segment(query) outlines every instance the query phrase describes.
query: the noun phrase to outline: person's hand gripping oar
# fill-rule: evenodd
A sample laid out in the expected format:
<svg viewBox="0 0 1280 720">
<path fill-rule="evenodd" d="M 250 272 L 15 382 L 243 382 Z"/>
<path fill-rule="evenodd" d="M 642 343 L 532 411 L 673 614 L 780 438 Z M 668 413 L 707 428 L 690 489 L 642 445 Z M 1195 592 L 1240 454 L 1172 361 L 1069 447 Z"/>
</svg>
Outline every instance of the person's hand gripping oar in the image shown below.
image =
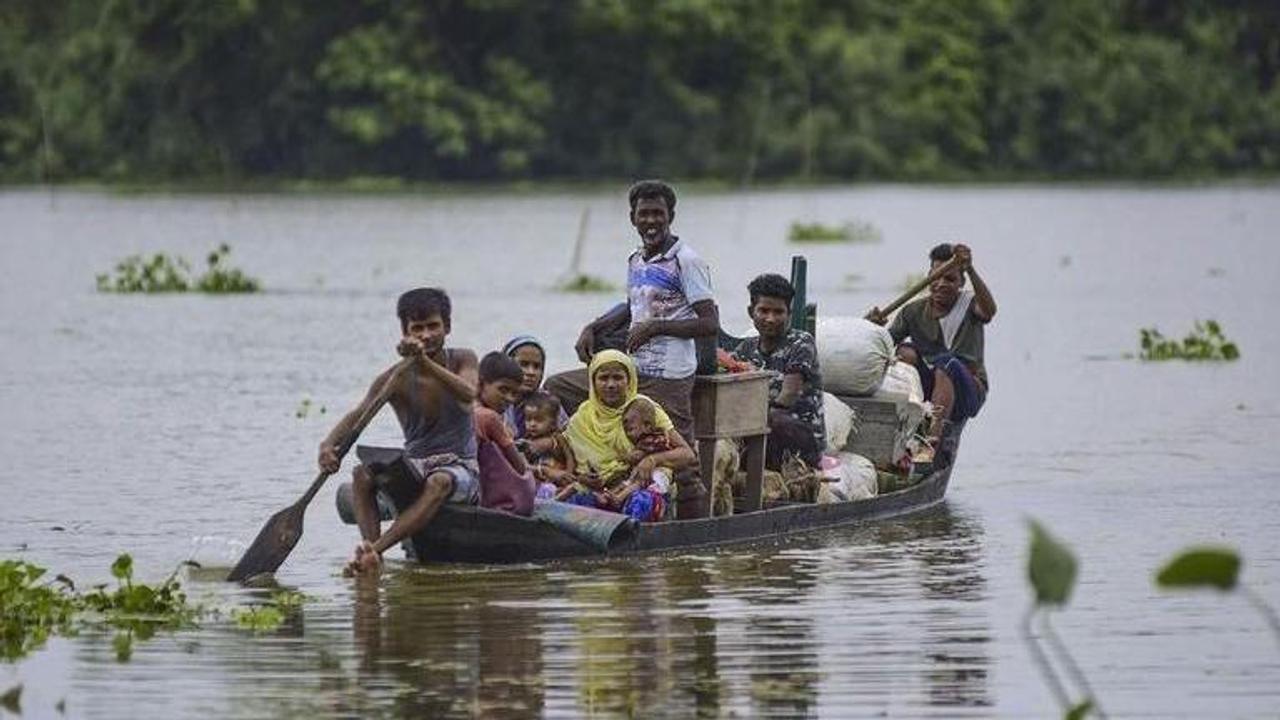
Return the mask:
<svg viewBox="0 0 1280 720">
<path fill-rule="evenodd" d="M 909 301 L 938 278 L 957 268 L 963 269 L 964 260 L 957 254 L 949 260 L 932 270 L 928 275 L 911 286 L 900 295 L 883 308 L 874 307 L 864 315 L 865 319 L 880 325 L 884 325 L 890 315 L 901 306 Z"/>
<path fill-rule="evenodd" d="M 259 574 L 275 572 L 286 559 L 302 535 L 305 509 L 328 478 L 337 468 L 336 463 L 332 471 L 322 470 L 307 490 L 296 502 L 273 515 L 264 525 L 253 542 L 227 577 L 227 581 L 240 582 Z M 409 354 L 395 366 L 379 388 L 373 402 L 368 405 L 334 450 L 338 464 L 354 444 L 361 433 L 386 402 L 403 376 L 420 357 L 416 354 Z"/>
</svg>

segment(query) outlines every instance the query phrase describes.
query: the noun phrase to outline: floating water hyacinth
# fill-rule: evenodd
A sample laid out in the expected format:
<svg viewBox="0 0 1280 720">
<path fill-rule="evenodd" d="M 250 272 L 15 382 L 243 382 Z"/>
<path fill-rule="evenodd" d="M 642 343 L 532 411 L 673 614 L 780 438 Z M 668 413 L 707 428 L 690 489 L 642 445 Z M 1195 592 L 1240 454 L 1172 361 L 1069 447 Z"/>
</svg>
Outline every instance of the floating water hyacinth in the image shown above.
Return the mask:
<svg viewBox="0 0 1280 720">
<path fill-rule="evenodd" d="M 120 293 L 173 293 L 195 291 L 212 294 L 247 293 L 258 292 L 261 288 L 259 281 L 246 275 L 240 269 L 225 267 L 225 261 L 231 250 L 226 243 L 220 245 L 206 257 L 207 268 L 204 274 L 193 280 L 189 263 L 182 257 L 156 253 L 148 257 L 133 254 L 116 264 L 114 276 L 104 273 L 96 276 L 96 285 L 99 292 Z"/>
<path fill-rule="evenodd" d="M 793 222 L 789 228 L 788 237 L 789 241 L 795 243 L 873 243 L 882 241 L 882 235 L 879 229 L 869 222 L 861 221 L 851 221 L 840 225 L 827 225 L 820 223 L 807 223 Z"/>
<path fill-rule="evenodd" d="M 1140 329 L 1140 359 L 1157 361 L 1172 360 L 1213 361 L 1234 361 L 1240 357 L 1238 346 L 1223 335 L 1219 323 L 1213 320 L 1208 320 L 1203 322 L 1197 321 L 1192 332 L 1181 340 L 1166 338 L 1154 327 Z"/>
<path fill-rule="evenodd" d="M 577 274 L 561 282 L 557 287 L 558 291 L 580 293 L 596 293 L 611 292 L 617 289 L 612 283 L 597 277 L 586 274 Z"/>
</svg>

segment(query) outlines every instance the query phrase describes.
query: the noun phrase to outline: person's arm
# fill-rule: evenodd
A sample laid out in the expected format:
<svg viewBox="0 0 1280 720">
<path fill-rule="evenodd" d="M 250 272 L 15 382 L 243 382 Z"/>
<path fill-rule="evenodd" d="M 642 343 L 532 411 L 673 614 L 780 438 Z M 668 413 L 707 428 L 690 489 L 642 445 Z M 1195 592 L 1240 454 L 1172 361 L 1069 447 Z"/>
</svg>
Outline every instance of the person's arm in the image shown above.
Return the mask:
<svg viewBox="0 0 1280 720">
<path fill-rule="evenodd" d="M 441 381 L 445 388 L 459 404 L 469 407 L 475 401 L 478 382 L 478 362 L 473 350 L 457 349 L 454 356 L 459 360 L 456 374 L 424 354 L 420 356 L 419 365 L 424 371 Z"/>
<path fill-rule="evenodd" d="M 960 258 L 973 287 L 974 295 L 974 302 L 972 311 L 977 318 L 984 322 L 990 322 L 994 317 L 997 311 L 997 305 L 988 287 L 978 273 L 973 265 L 971 249 L 967 245 L 957 244 L 954 248 L 955 255 Z"/>
<path fill-rule="evenodd" d="M 383 372 L 374 380 L 361 402 L 351 411 L 341 418 L 321 442 L 319 448 L 318 465 L 323 472 L 334 473 L 339 469 L 341 460 L 337 455 L 336 449 L 341 440 L 350 433 L 355 424 L 368 407 L 372 405 L 382 385 L 394 369 Z M 400 392 L 402 388 L 398 387 L 393 391 L 393 395 Z"/>
<path fill-rule="evenodd" d="M 719 328 L 718 309 L 713 300 L 702 300 L 692 304 L 692 308 L 698 317 L 685 320 L 652 320 L 634 324 L 628 333 L 627 344 L 628 352 L 634 352 L 654 337 L 663 335 L 681 338 L 694 338 L 717 335 Z"/>
<path fill-rule="evenodd" d="M 812 337 L 805 333 L 788 347 L 781 388 L 777 397 L 770 402 L 771 406 L 786 409 L 790 409 L 800 397 L 807 383 L 815 376 L 814 369 L 817 365 L 817 355 L 816 344 Z"/>
<path fill-rule="evenodd" d="M 631 319 L 630 306 L 626 303 L 620 303 L 584 327 L 575 345 L 575 350 L 580 360 L 585 363 L 589 363 L 595 352 L 595 338 L 597 334 L 602 333 L 614 332 L 628 325 Z"/>
<path fill-rule="evenodd" d="M 772 406 L 789 409 L 795 404 L 803 390 L 805 380 L 803 375 L 799 373 L 788 373 L 783 376 L 781 389 L 777 397 L 770 402 Z"/>
<path fill-rule="evenodd" d="M 506 460 L 517 473 L 522 475 L 527 472 L 528 466 L 501 416 L 489 408 L 477 407 L 474 414 L 477 436 L 496 445 Z"/>
</svg>

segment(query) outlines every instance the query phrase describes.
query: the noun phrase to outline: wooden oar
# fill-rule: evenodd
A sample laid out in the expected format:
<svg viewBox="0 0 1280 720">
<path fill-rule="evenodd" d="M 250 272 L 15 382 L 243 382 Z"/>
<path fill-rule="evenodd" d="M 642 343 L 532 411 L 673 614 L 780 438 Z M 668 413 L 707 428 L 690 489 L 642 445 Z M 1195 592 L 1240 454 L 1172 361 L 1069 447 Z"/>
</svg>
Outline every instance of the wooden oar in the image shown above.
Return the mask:
<svg viewBox="0 0 1280 720">
<path fill-rule="evenodd" d="M 952 258 L 935 268 L 924 278 L 914 284 L 903 293 L 883 308 L 878 308 L 881 316 L 887 319 L 889 315 L 914 297 L 935 280 L 960 265 L 960 258 L 953 256 Z M 863 318 L 873 321 L 874 313 L 870 311 Z"/>
<path fill-rule="evenodd" d="M 264 525 L 251 545 L 227 577 L 227 581 L 240 582 L 260 573 L 274 572 L 286 559 L 302 535 L 305 509 L 332 473 L 321 471 L 308 489 L 296 502 L 273 515 Z M 355 443 L 360 434 L 389 398 L 399 380 L 415 362 L 417 356 L 410 356 L 399 362 L 382 384 L 372 402 L 358 418 L 350 430 L 335 450 L 339 462 Z"/>
</svg>

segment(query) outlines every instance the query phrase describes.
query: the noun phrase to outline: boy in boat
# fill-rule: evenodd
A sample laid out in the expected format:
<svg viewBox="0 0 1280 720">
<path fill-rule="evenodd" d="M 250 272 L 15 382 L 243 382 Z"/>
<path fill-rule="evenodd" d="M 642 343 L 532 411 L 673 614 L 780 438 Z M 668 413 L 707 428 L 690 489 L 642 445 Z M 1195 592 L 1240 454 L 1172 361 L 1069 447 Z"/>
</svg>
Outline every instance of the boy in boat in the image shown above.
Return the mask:
<svg viewBox="0 0 1280 720">
<path fill-rule="evenodd" d="M 524 457 L 518 449 L 511 432 L 504 421 L 504 413 L 515 400 L 520 390 L 523 378 L 523 371 L 517 362 L 501 352 L 490 352 L 479 363 L 479 373 L 478 396 L 474 405 L 474 422 L 477 439 L 494 443 L 515 472 L 522 475 L 528 470 Z"/>
<path fill-rule="evenodd" d="M 695 338 L 715 338 L 719 330 L 718 311 L 714 301 L 709 266 L 687 243 L 670 231 L 675 217 L 676 195 L 671 186 L 657 179 L 638 182 L 629 189 L 630 220 L 642 243 L 628 258 L 627 302 L 585 326 L 575 346 L 580 361 L 588 363 L 597 350 L 596 337 L 628 327 L 625 351 L 633 357 L 638 370 L 639 391 L 661 404 L 682 437 L 692 443 L 692 413 L 691 398 L 698 362 Z M 588 397 L 585 369 L 558 374 L 547 380 L 547 389 L 557 395 L 570 412 Z"/>
<path fill-rule="evenodd" d="M 535 391 L 527 396 L 523 403 L 522 413 L 525 437 L 517 443 L 532 469 L 534 478 L 539 484 L 537 497 L 555 497 L 562 492 L 572 483 L 575 464 L 571 448 L 560 432 L 561 424 L 559 418 L 564 414 L 557 397 L 543 391 Z"/>
<path fill-rule="evenodd" d="M 925 396 L 933 405 L 935 416 L 930 428 L 929 446 L 915 458 L 919 461 L 930 461 L 940 446 L 946 427 L 953 423 L 962 423 L 978 413 L 985 401 L 989 385 L 983 361 L 984 349 L 984 328 L 995 316 L 997 308 L 991 292 L 974 267 L 970 248 L 962 244 L 943 244 L 934 247 L 929 254 L 931 271 L 955 257 L 960 264 L 930 283 L 928 296 L 904 305 L 887 329 L 898 344 L 898 358 L 916 367 L 920 375 Z M 877 307 L 867 317 L 883 325 L 886 319 Z M 965 289 L 966 276 L 972 285 L 972 290 Z"/>
<path fill-rule="evenodd" d="M 748 284 L 750 303 L 747 311 L 759 335 L 742 341 L 734 351 L 733 357 L 770 372 L 768 424 L 771 432 L 767 440 L 765 466 L 771 470 L 780 470 L 787 454 L 795 455 L 812 468 L 818 467 L 826 443 L 821 376 L 814 337 L 810 333 L 791 327 L 791 304 L 796 291 L 787 279 L 777 274 L 762 274 Z"/>
<path fill-rule="evenodd" d="M 404 433 L 404 454 L 421 486 L 421 493 L 409 508 L 399 514 L 384 535 L 381 531 L 374 475 L 360 464 L 353 469 L 353 498 L 355 515 L 362 539 L 344 572 L 351 574 L 380 570 L 382 552 L 426 526 L 445 502 L 476 504 L 478 497 L 478 472 L 472 408 L 478 379 L 476 354 L 470 350 L 444 346 L 451 327 L 451 301 L 444 291 L 437 288 L 419 288 L 404 293 L 397 302 L 397 313 L 403 334 L 397 349 L 402 356 L 417 358 L 410 371 L 402 375 L 388 398 Z M 377 394 L 380 387 L 393 371 L 388 370 L 376 377 L 362 403 L 341 419 L 320 445 L 318 463 L 324 472 L 336 472 L 340 465 L 335 448 Z"/>
</svg>

